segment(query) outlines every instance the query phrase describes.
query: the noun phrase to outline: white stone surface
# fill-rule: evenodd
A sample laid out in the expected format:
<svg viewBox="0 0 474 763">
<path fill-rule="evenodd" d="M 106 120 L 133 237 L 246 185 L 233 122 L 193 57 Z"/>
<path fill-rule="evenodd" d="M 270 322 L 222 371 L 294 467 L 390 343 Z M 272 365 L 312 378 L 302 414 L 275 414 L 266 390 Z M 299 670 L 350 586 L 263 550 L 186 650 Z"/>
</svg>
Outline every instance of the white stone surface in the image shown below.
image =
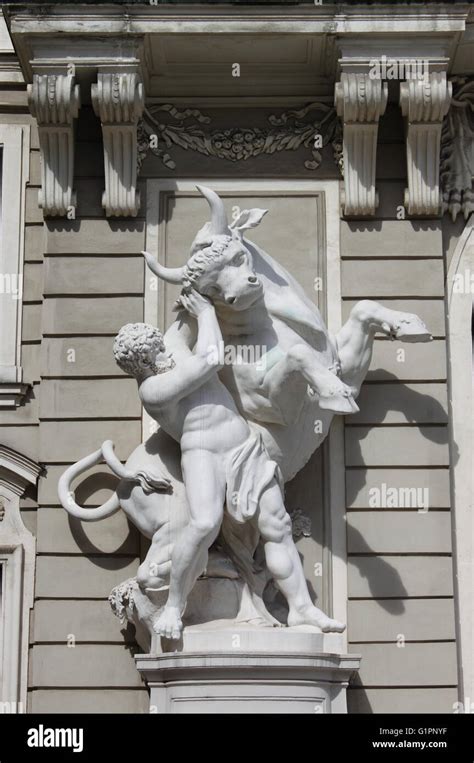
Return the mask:
<svg viewBox="0 0 474 763">
<path fill-rule="evenodd" d="M 2 613 L 2 633 L 0 657 L 0 697 L 6 712 L 26 712 L 28 669 L 30 611 L 33 605 L 35 573 L 35 556 L 36 542 L 34 537 L 24 525 L 20 513 L 20 498 L 28 485 L 35 485 L 41 468 L 28 458 L 0 444 L 0 556 L 2 595 L 1 601 Z"/>
<path fill-rule="evenodd" d="M 348 216 L 368 216 L 373 215 L 378 204 L 378 198 L 375 187 L 376 162 L 378 127 L 379 119 L 385 112 L 388 95 L 388 85 L 380 79 L 371 78 L 368 72 L 343 72 L 335 88 L 335 100 L 337 112 L 343 122 L 344 191 L 341 198 L 343 213 Z"/>
<path fill-rule="evenodd" d="M 73 215 L 76 204 L 75 194 L 73 190 L 74 154 L 74 135 L 73 122 L 78 115 L 80 103 L 80 88 L 75 82 L 75 77 L 69 74 L 42 73 L 34 75 L 32 84 L 28 86 L 28 99 L 30 110 L 37 121 L 41 154 L 42 158 L 41 169 L 42 186 L 38 196 L 38 202 L 45 215 L 54 216 Z"/>
<path fill-rule="evenodd" d="M 422 215 L 435 216 L 441 214 L 441 203 L 439 183 L 441 136 L 443 120 L 448 111 L 452 94 L 452 84 L 447 81 L 446 72 L 432 72 L 423 78 L 406 80 L 400 84 L 400 106 L 407 123 L 407 161 L 408 187 L 405 193 L 405 206 L 409 214 L 416 216 Z"/>
<path fill-rule="evenodd" d="M 449 412 L 453 493 L 454 533 L 453 539 L 456 576 L 457 610 L 457 633 L 460 670 L 460 698 L 466 708 L 474 695 L 473 624 L 474 568 L 473 558 L 474 548 L 473 496 L 474 490 L 474 383 L 473 346 L 471 330 L 474 298 L 471 280 L 474 276 L 474 222 L 471 216 L 453 254 L 447 277 L 448 305 L 448 330 L 450 382 Z"/>
<path fill-rule="evenodd" d="M 1 258 L 2 292 L 0 296 L 0 325 L 1 329 L 0 356 L 0 408 L 19 404 L 27 388 L 23 383 L 21 363 L 22 314 L 24 255 L 24 209 L 26 201 L 26 186 L 29 180 L 30 126 L 25 124 L 0 124 L 0 144 L 2 148 L 2 176 L 3 190 L 1 202 Z"/>
<path fill-rule="evenodd" d="M 102 124 L 105 182 L 105 189 L 102 202 L 107 217 L 118 216 L 136 216 L 140 206 L 140 200 L 137 188 L 137 125 L 144 108 L 144 86 L 137 71 L 122 71 L 99 71 L 97 83 L 92 85 L 91 92 L 93 107 Z"/>
<path fill-rule="evenodd" d="M 296 628 L 261 628 L 224 626 L 218 629 L 214 626 L 187 628 L 184 633 L 182 649 L 173 651 L 161 651 L 136 657 L 137 667 L 150 689 L 150 713 L 342 713 L 346 713 L 346 686 L 359 667 L 360 656 L 344 654 L 341 648 L 342 636 L 338 634 L 321 634 L 303 626 Z"/>
</svg>

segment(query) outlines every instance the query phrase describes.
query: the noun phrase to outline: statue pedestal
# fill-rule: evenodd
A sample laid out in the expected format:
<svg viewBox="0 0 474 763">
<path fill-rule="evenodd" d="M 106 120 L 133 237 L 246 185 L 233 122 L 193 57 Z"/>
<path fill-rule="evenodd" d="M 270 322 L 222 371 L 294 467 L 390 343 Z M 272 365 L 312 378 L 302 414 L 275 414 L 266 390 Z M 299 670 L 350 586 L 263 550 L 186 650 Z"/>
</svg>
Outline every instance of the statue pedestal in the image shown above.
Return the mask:
<svg viewBox="0 0 474 763">
<path fill-rule="evenodd" d="M 150 690 L 150 713 L 347 713 L 346 690 L 349 681 L 359 668 L 360 656 L 344 654 L 343 639 L 339 634 L 324 634 L 305 626 L 290 628 L 275 628 L 237 624 L 233 627 L 227 623 L 221 628 L 218 623 L 185 628 L 182 640 L 167 652 L 169 642 L 155 643 L 151 654 L 138 655 L 136 659 L 137 667 Z"/>
</svg>

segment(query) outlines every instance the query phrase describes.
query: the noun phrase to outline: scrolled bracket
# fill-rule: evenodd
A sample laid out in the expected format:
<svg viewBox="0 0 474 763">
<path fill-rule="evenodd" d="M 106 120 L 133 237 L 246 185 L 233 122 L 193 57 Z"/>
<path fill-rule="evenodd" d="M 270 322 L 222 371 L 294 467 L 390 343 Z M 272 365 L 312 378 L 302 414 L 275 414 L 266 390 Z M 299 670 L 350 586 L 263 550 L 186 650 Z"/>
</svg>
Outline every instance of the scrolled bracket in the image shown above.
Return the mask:
<svg viewBox="0 0 474 763">
<path fill-rule="evenodd" d="M 34 74 L 32 84 L 28 85 L 28 100 L 30 111 L 37 121 L 41 156 L 41 186 L 38 202 L 45 216 L 75 216 L 76 198 L 73 189 L 74 159 L 74 121 L 78 115 L 80 104 L 80 90 L 72 74 Z"/>
<path fill-rule="evenodd" d="M 105 189 L 101 200 L 107 217 L 122 216 L 136 216 L 140 206 L 140 200 L 137 188 L 138 143 L 137 136 L 137 125 L 145 106 L 144 89 L 138 72 L 99 72 L 97 83 L 92 85 L 91 92 L 93 107 L 102 124 L 105 180 Z"/>
<path fill-rule="evenodd" d="M 439 216 L 442 211 L 439 178 L 442 128 L 444 119 L 449 109 L 452 96 L 452 84 L 447 81 L 446 72 L 432 72 L 426 76 L 408 80 L 400 84 L 400 107 L 407 124 L 406 135 L 407 168 L 408 186 L 405 192 L 404 203 L 409 215 L 418 216 Z"/>
<path fill-rule="evenodd" d="M 335 88 L 335 102 L 337 113 L 343 123 L 343 142 L 344 188 L 341 197 L 343 215 L 349 216 L 373 216 L 378 203 L 378 196 L 375 185 L 376 167 L 376 157 L 379 120 L 386 108 L 388 95 L 388 85 L 380 79 L 373 78 L 367 73 L 343 72 Z"/>
</svg>

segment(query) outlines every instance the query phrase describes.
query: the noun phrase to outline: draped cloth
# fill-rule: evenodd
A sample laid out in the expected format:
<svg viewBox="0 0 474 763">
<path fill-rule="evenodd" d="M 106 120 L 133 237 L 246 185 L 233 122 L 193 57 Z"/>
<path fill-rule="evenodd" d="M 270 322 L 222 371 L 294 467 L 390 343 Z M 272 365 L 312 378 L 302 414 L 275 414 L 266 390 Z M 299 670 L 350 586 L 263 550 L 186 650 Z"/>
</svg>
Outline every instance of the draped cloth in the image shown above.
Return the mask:
<svg viewBox="0 0 474 763">
<path fill-rule="evenodd" d="M 226 497 L 227 511 L 238 523 L 243 523 L 254 517 L 257 511 L 262 494 L 275 478 L 283 493 L 283 480 L 281 472 L 276 462 L 270 459 L 264 445 L 260 434 L 252 433 L 243 444 L 235 449 L 228 458 L 226 472 Z"/>
<path fill-rule="evenodd" d="M 228 460 L 226 476 L 227 480 L 226 508 L 219 538 L 221 544 L 234 564 L 245 584 L 239 614 L 235 620 L 251 622 L 258 620 L 263 624 L 276 626 L 280 624 L 268 611 L 263 600 L 263 593 L 269 578 L 268 570 L 257 562 L 255 553 L 260 539 L 256 515 L 261 497 L 268 486 L 275 478 L 284 496 L 284 483 L 282 474 L 278 464 L 269 457 L 262 440 L 261 435 L 252 433 L 242 445 L 235 449 Z"/>
</svg>

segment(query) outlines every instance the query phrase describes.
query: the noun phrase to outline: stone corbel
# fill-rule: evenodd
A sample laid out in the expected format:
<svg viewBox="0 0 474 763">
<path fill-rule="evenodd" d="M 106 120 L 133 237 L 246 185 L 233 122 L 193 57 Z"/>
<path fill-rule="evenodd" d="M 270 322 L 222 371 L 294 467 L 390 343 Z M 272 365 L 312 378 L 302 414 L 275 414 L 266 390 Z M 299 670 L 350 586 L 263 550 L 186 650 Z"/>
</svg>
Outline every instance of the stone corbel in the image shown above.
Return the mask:
<svg viewBox="0 0 474 763">
<path fill-rule="evenodd" d="M 388 85 L 379 78 L 371 78 L 368 73 L 352 72 L 343 72 L 335 88 L 335 103 L 338 116 L 343 120 L 343 142 L 344 188 L 341 201 L 343 214 L 347 216 L 372 216 L 378 204 L 378 196 L 375 186 L 377 141 L 379 119 L 386 109 L 388 93 Z"/>
<path fill-rule="evenodd" d="M 405 207 L 410 215 L 437 216 L 441 214 L 441 202 L 439 180 L 441 137 L 443 121 L 448 111 L 452 95 L 452 85 L 447 80 L 445 72 L 431 72 L 423 77 L 410 79 L 400 84 L 400 106 L 407 123 L 407 132 L 406 139 L 408 187 L 405 192 Z"/>
<path fill-rule="evenodd" d="M 99 72 L 97 83 L 92 85 L 91 93 L 94 110 L 102 124 L 105 178 L 105 190 L 101 199 L 107 217 L 118 216 L 136 216 L 140 206 L 140 200 L 137 188 L 137 125 L 144 109 L 144 88 L 138 72 Z"/>
<path fill-rule="evenodd" d="M 45 216 L 74 216 L 76 200 L 73 188 L 74 154 L 74 119 L 77 118 L 80 104 L 80 91 L 73 75 L 69 74 L 43 73 L 33 75 L 33 83 L 28 86 L 28 100 L 31 113 L 37 119 L 41 157 L 41 171 L 42 185 L 39 195 L 39 205 L 43 210 Z"/>
</svg>

